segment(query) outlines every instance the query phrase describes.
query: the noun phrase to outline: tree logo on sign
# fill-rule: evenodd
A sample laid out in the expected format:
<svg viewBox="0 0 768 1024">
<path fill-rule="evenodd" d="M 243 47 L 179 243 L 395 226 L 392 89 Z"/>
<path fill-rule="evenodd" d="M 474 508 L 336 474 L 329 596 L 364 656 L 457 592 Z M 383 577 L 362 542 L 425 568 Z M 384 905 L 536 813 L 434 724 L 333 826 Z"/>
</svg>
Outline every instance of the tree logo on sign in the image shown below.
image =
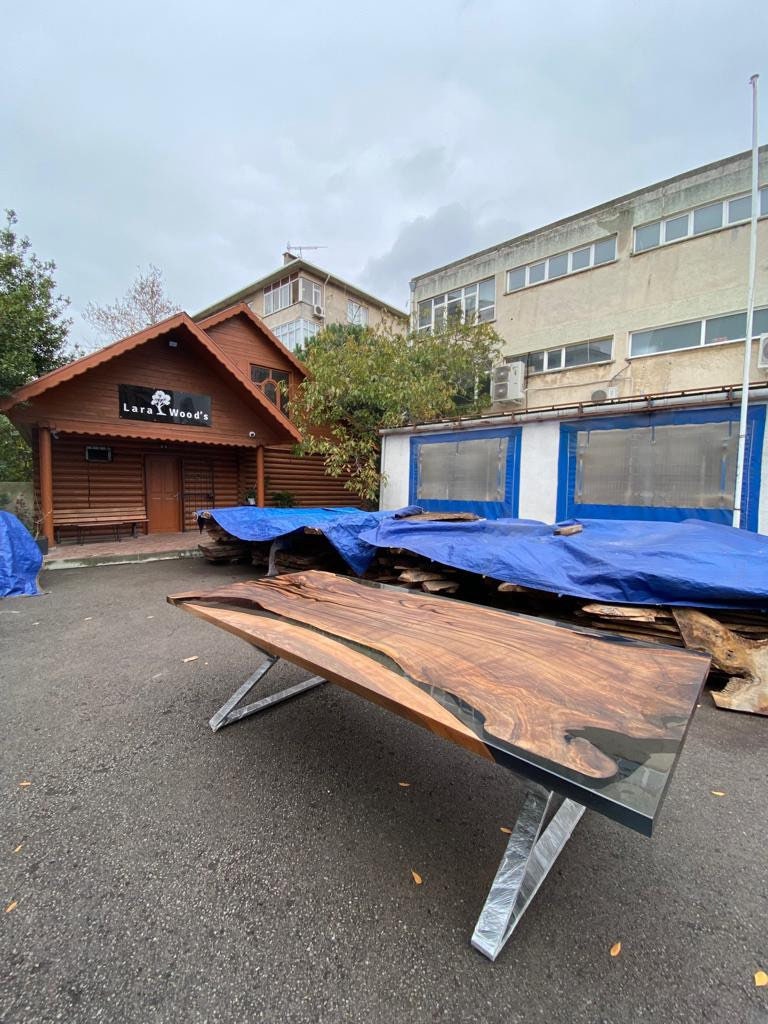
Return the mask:
<svg viewBox="0 0 768 1024">
<path fill-rule="evenodd" d="M 158 415 L 165 415 L 163 408 L 171 404 L 171 396 L 162 390 L 156 390 L 152 396 L 150 404 L 156 407 Z"/>
</svg>

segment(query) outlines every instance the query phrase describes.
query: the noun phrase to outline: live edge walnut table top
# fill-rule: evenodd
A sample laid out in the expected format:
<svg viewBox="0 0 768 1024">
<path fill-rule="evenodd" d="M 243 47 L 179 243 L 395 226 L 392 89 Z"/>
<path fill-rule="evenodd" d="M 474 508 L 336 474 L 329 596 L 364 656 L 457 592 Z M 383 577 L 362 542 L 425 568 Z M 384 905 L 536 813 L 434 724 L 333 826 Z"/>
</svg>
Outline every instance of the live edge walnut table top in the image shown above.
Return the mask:
<svg viewBox="0 0 768 1024">
<path fill-rule="evenodd" d="M 679 649 L 630 641 L 545 620 L 313 571 L 228 585 L 212 591 L 171 595 L 168 600 L 238 636 L 271 655 L 282 657 L 431 730 L 455 743 L 642 832 L 650 835 L 709 667 L 709 658 Z"/>
</svg>

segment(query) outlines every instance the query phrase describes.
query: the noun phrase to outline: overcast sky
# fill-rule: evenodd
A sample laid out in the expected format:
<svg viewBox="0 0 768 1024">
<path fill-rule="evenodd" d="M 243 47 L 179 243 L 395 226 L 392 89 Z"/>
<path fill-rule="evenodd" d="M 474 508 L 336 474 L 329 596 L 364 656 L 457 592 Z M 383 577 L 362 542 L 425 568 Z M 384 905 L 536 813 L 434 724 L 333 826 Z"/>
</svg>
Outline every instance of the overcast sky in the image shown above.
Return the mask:
<svg viewBox="0 0 768 1024">
<path fill-rule="evenodd" d="M 215 4 L 134 0 L 123 4 L 43 0 L 3 7 L 2 205 L 15 208 L 37 254 L 57 261 L 59 285 L 77 313 L 88 301 L 109 302 L 125 290 L 139 266 L 155 263 L 164 270 L 170 294 L 191 313 L 275 269 L 286 243 L 328 246 L 305 256 L 403 308 L 407 305 L 410 277 L 496 242 L 685 170 L 749 148 L 751 125 L 749 75 L 762 72 L 763 143 L 768 135 L 768 1 L 592 0 L 538 3 L 489 0 L 287 3 L 223 0 Z M 73 336 L 85 332 L 77 318 Z"/>
</svg>

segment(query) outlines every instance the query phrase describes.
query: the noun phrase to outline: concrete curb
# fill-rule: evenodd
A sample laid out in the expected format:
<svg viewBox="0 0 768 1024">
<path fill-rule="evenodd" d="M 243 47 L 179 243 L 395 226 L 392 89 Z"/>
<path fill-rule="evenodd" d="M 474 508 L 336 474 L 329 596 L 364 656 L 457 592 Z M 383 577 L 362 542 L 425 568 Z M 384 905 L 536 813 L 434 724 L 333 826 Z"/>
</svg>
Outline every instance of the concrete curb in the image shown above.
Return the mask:
<svg viewBox="0 0 768 1024">
<path fill-rule="evenodd" d="M 44 561 L 41 571 L 90 567 L 106 565 L 137 563 L 187 558 L 198 558 L 203 556 L 197 548 L 167 551 L 127 554 L 100 555 L 59 558 Z"/>
</svg>

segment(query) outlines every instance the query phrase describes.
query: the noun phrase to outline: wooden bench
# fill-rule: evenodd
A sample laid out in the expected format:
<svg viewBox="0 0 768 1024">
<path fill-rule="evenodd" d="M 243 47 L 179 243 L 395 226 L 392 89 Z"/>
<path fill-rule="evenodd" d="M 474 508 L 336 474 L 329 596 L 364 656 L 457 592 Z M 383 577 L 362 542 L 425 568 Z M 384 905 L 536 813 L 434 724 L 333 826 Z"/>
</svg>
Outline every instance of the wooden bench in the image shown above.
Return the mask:
<svg viewBox="0 0 768 1024">
<path fill-rule="evenodd" d="M 110 527 L 116 540 L 121 540 L 119 530 L 121 525 L 131 525 L 132 535 L 136 536 L 136 525 L 147 522 L 147 514 L 145 506 L 135 506 L 74 509 L 59 509 L 54 511 L 54 525 L 57 543 L 61 542 L 61 527 L 75 527 L 77 531 L 77 539 L 80 544 L 84 543 L 83 529 L 89 527 Z"/>
</svg>

